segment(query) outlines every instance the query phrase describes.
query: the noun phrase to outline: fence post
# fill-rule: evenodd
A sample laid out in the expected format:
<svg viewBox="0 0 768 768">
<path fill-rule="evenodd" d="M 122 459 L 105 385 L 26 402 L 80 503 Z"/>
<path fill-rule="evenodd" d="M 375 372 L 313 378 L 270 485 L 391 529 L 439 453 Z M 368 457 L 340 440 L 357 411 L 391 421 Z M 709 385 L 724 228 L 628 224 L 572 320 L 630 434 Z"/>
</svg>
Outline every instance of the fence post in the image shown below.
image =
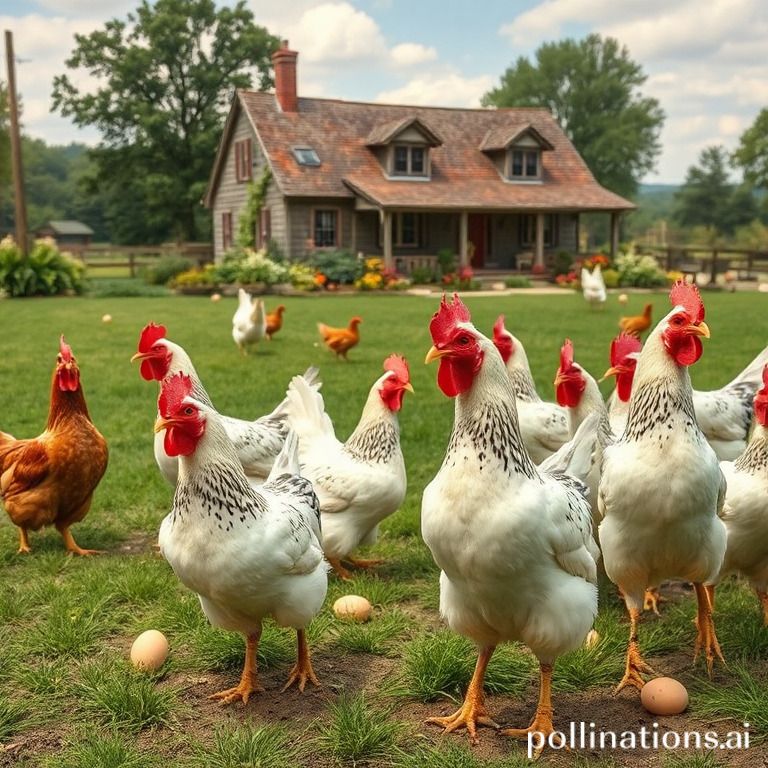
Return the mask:
<svg viewBox="0 0 768 768">
<path fill-rule="evenodd" d="M 710 285 L 716 285 L 717 268 L 717 264 L 718 250 L 713 248 L 710 276 Z"/>
<path fill-rule="evenodd" d="M 129 273 L 131 278 L 135 278 L 135 256 L 133 252 L 129 253 Z"/>
</svg>

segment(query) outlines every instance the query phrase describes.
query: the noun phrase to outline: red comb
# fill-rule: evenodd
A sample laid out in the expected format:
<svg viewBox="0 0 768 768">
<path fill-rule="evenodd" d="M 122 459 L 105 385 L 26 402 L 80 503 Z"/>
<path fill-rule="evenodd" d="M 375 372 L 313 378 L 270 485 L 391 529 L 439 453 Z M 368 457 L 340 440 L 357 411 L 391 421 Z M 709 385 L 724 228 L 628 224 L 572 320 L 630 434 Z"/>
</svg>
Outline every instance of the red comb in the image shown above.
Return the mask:
<svg viewBox="0 0 768 768">
<path fill-rule="evenodd" d="M 158 408 L 161 414 L 165 418 L 169 418 L 178 408 L 186 397 L 191 394 L 193 386 L 191 378 L 180 371 L 163 382 L 158 402 Z"/>
<path fill-rule="evenodd" d="M 153 323 L 149 323 L 142 331 L 140 337 L 138 347 L 138 352 L 148 352 L 154 344 L 157 341 L 166 337 L 166 327 L 162 325 L 157 325 Z"/>
<path fill-rule="evenodd" d="M 630 354 L 638 352 L 642 349 L 642 345 L 639 339 L 626 333 L 622 332 L 611 342 L 610 359 L 611 366 L 617 366 Z"/>
<path fill-rule="evenodd" d="M 568 371 L 572 366 L 574 358 L 574 353 L 572 341 L 570 339 L 566 339 L 561 348 L 560 355 L 560 371 Z"/>
<path fill-rule="evenodd" d="M 497 319 L 493 327 L 494 342 L 501 338 L 507 338 L 506 333 L 504 322 L 504 315 L 500 315 Z"/>
<path fill-rule="evenodd" d="M 396 354 L 391 354 L 384 362 L 383 366 L 384 370 L 393 372 L 398 379 L 403 382 L 408 382 L 410 381 L 408 364 L 405 358 Z"/>
<path fill-rule="evenodd" d="M 66 342 L 63 333 L 60 337 L 60 353 L 64 361 L 68 363 L 72 361 L 72 351 L 70 346 Z"/>
<path fill-rule="evenodd" d="M 697 287 L 679 279 L 673 286 L 670 293 L 670 299 L 673 306 L 682 306 L 690 317 L 693 318 L 692 322 L 699 323 L 704 320 L 705 312 L 703 303 Z"/>
<path fill-rule="evenodd" d="M 429 326 L 434 344 L 444 344 L 450 341 L 453 329 L 460 323 L 470 322 L 471 318 L 469 310 L 456 293 L 454 293 L 452 305 L 448 303 L 444 294 L 441 301 L 439 310 L 434 314 Z"/>
</svg>

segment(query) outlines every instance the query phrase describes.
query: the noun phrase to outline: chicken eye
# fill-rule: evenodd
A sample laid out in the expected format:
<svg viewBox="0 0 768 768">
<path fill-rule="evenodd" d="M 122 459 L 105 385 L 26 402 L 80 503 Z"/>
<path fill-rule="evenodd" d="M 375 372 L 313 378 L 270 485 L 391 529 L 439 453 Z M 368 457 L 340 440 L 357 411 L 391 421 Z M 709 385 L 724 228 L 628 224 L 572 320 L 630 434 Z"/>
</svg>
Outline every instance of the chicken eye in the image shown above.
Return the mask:
<svg viewBox="0 0 768 768">
<path fill-rule="evenodd" d="M 463 336 L 458 337 L 457 341 L 459 345 L 464 346 L 468 345 L 470 342 L 470 337 L 466 335 L 461 335 Z"/>
<path fill-rule="evenodd" d="M 184 410 L 184 414 L 188 416 L 190 416 L 194 414 L 194 410 L 191 406 L 187 406 Z"/>
</svg>

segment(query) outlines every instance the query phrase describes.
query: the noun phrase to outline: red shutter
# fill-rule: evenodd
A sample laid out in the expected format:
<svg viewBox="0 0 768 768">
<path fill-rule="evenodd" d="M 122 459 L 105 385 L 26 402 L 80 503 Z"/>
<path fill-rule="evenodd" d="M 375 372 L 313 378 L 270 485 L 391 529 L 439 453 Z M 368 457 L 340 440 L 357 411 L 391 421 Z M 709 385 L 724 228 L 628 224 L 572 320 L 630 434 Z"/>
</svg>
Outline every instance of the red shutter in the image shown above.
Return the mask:
<svg viewBox="0 0 768 768">
<path fill-rule="evenodd" d="M 250 138 L 245 140 L 244 154 L 243 160 L 244 164 L 243 173 L 243 179 L 248 180 L 252 179 L 252 164 L 253 160 L 252 149 L 252 142 Z"/>
<path fill-rule="evenodd" d="M 241 181 L 241 164 L 242 146 L 240 142 L 235 142 L 234 148 L 235 152 L 235 173 L 236 181 Z"/>
</svg>

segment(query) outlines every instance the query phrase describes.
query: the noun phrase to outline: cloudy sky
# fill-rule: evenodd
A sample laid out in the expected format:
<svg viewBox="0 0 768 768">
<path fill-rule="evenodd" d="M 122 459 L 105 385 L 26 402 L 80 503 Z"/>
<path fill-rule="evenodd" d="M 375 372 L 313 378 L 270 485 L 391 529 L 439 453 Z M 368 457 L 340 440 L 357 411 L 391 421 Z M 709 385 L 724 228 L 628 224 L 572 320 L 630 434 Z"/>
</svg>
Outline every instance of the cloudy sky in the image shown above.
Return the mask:
<svg viewBox="0 0 768 768">
<path fill-rule="evenodd" d="M 246 0 L 258 21 L 299 51 L 299 94 L 358 100 L 453 106 L 478 106 L 482 94 L 496 85 L 506 68 L 519 56 L 531 56 L 540 43 L 570 37 L 578 39 L 592 31 L 618 39 L 649 76 L 643 92 L 658 99 L 667 116 L 662 137 L 663 153 L 647 182 L 680 183 L 703 147 L 718 143 L 734 149 L 741 134 L 768 103 L 768 4 L 760 0 L 557 0 L 452 0 L 327 0 Z M 18 88 L 24 98 L 24 131 L 49 143 L 98 142 L 98 133 L 78 130 L 67 120 L 50 113 L 52 77 L 67 70 L 63 63 L 74 47 L 74 34 L 101 28 L 109 18 L 121 18 L 138 5 L 137 0 L 1 0 L 0 25 L 14 33 Z M 73 78 L 77 84 L 87 85 L 84 78 Z"/>
</svg>

